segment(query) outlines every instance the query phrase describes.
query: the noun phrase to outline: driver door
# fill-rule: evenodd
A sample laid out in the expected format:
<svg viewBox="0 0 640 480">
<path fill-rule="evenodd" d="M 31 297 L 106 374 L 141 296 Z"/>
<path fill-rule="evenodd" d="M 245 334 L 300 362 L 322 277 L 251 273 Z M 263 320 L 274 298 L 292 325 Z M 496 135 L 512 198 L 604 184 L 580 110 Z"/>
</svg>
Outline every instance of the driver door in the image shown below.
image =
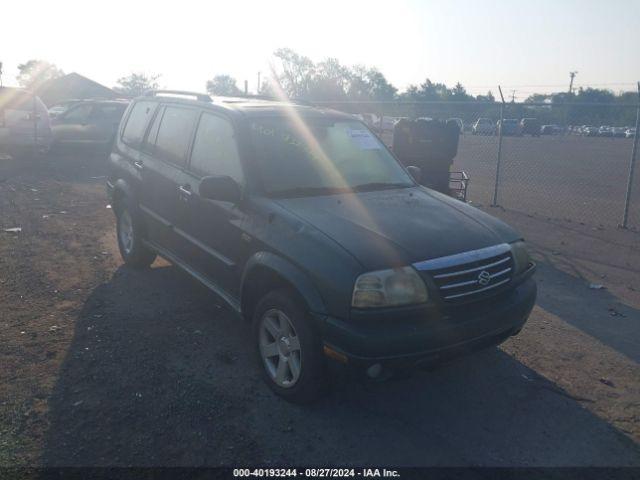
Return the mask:
<svg viewBox="0 0 640 480">
<path fill-rule="evenodd" d="M 192 193 L 187 201 L 183 203 L 187 220 L 185 227 L 189 247 L 188 256 L 188 263 L 203 274 L 224 291 L 237 298 L 239 290 L 240 275 L 249 250 L 249 244 L 241 238 L 242 227 L 247 217 L 246 212 L 240 206 L 229 202 L 204 199 L 198 195 L 198 186 L 201 178 L 208 176 L 229 176 L 242 186 L 245 182 L 237 146 L 234 127 L 226 117 L 203 111 L 195 134 L 189 166 L 189 172 L 192 177 L 190 184 Z"/>
<path fill-rule="evenodd" d="M 91 142 L 92 132 L 90 121 L 93 110 L 93 104 L 89 103 L 81 103 L 72 107 L 65 113 L 54 119 L 52 123 L 52 132 L 55 142 L 59 144 L 82 144 Z"/>
</svg>

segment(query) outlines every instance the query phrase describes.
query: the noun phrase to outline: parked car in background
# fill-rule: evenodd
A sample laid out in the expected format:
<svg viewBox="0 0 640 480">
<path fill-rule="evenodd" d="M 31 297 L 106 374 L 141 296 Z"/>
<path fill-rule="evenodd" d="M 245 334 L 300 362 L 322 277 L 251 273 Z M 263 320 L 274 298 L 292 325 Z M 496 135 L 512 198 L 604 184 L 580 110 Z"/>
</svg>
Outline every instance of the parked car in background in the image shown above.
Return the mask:
<svg viewBox="0 0 640 480">
<path fill-rule="evenodd" d="M 454 122 L 458 125 L 461 136 L 464 132 L 464 123 L 462 119 L 460 118 L 451 118 L 447 121 L 451 121 Z"/>
<path fill-rule="evenodd" d="M 541 134 L 544 135 L 554 135 L 558 134 L 558 126 L 556 125 L 550 124 L 548 125 L 543 125 L 541 128 Z"/>
<path fill-rule="evenodd" d="M 625 137 L 628 138 L 634 138 L 636 134 L 636 128 L 634 127 L 635 128 L 630 128 L 625 131 Z"/>
<path fill-rule="evenodd" d="M 582 134 L 585 136 L 590 137 L 598 136 L 599 132 L 599 128 L 594 126 L 584 126 L 582 130 Z"/>
<path fill-rule="evenodd" d="M 497 122 L 497 126 L 498 132 L 502 131 L 501 132 L 503 136 L 518 136 L 521 134 L 520 129 L 520 122 L 516 119 L 504 119 Z"/>
<path fill-rule="evenodd" d="M 523 118 L 520 123 L 520 131 L 522 135 L 540 136 L 541 125 L 539 120 L 535 118 Z"/>
<path fill-rule="evenodd" d="M 121 118 L 128 104 L 128 101 L 94 100 L 82 100 L 71 103 L 66 110 L 62 110 L 52 120 L 53 148 L 61 148 L 71 146 L 87 146 L 97 149 L 110 148 L 116 133 Z"/>
<path fill-rule="evenodd" d="M 498 344 L 521 331 L 536 299 L 535 266 L 520 235 L 501 221 L 469 205 L 420 186 L 368 127 L 348 114 L 303 105 L 252 99 L 211 100 L 207 95 L 171 92 L 151 92 L 133 102 L 125 115 L 109 160 L 107 189 L 116 218 L 116 236 L 121 254 L 128 267 L 147 268 L 159 253 L 213 291 L 238 317 L 252 324 L 250 342 L 264 380 L 275 393 L 292 402 L 310 402 L 323 393 L 329 362 L 370 378 L 383 379 L 401 371 Z"/>
<path fill-rule="evenodd" d="M 382 118 L 382 131 L 385 132 L 393 132 L 395 125 L 400 119 L 400 117 L 384 116 Z"/>
<path fill-rule="evenodd" d="M 49 115 L 46 107 L 39 97 L 25 90 L 11 87 L 0 87 L 0 153 L 7 154 L 16 157 L 45 153 L 49 150 L 51 143 L 51 128 Z"/>
<path fill-rule="evenodd" d="M 603 137 L 612 137 L 612 127 L 608 126 L 600 126 L 598 130 L 598 136 Z"/>
<path fill-rule="evenodd" d="M 492 119 L 486 118 L 479 118 L 474 124 L 472 130 L 472 135 L 496 135 L 496 125 Z"/>
<path fill-rule="evenodd" d="M 371 127 L 375 127 L 377 118 L 378 117 L 373 114 L 369 113 L 362 113 L 358 114 L 353 115 L 359 119 L 363 121 L 367 126 Z"/>
<path fill-rule="evenodd" d="M 628 130 L 624 127 L 613 127 L 611 130 L 611 135 L 616 138 L 625 138 L 626 130 Z"/>
</svg>

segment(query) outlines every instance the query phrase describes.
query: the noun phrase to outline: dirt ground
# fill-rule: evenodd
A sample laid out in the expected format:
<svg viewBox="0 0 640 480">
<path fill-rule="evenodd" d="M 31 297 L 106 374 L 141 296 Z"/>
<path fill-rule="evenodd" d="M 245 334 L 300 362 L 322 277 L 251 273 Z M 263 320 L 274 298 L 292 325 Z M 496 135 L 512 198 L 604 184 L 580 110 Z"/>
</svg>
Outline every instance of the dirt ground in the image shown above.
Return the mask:
<svg viewBox="0 0 640 480">
<path fill-rule="evenodd" d="M 219 305 L 214 295 L 161 259 L 148 271 L 139 272 L 123 267 L 115 244 L 113 215 L 104 192 L 104 159 L 77 155 L 63 158 L 20 162 L 0 159 L 0 465 L 134 465 L 138 466 L 265 465 L 382 465 L 529 466 L 640 465 L 640 235 L 636 233 L 492 208 L 487 210 L 517 227 L 531 243 L 538 264 L 539 301 L 523 332 L 499 347 L 460 359 L 437 370 L 386 383 L 337 383 L 327 397 L 313 406 L 295 407 L 273 396 L 259 378 L 245 326 Z M 21 232 L 4 231 L 20 226 Z"/>
</svg>

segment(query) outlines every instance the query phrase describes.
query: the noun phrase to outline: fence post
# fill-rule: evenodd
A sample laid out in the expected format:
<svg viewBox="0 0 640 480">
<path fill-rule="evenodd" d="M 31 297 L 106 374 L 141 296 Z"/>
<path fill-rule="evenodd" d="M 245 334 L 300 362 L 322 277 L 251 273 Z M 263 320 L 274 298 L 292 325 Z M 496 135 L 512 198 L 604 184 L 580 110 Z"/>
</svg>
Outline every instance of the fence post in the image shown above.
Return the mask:
<svg viewBox="0 0 640 480">
<path fill-rule="evenodd" d="M 498 195 L 499 181 L 501 165 L 502 143 L 502 127 L 504 120 L 504 110 L 505 102 L 503 94 L 500 85 L 499 88 L 499 92 L 501 97 L 500 116 L 500 126 L 498 130 L 498 146 L 497 159 L 495 179 L 495 183 L 493 197 L 492 206 L 498 206 Z"/>
<path fill-rule="evenodd" d="M 37 106 L 36 95 L 37 94 L 33 93 L 33 112 L 34 142 L 34 147 L 33 156 L 36 157 L 38 150 L 38 113 Z"/>
<path fill-rule="evenodd" d="M 636 117 L 635 131 L 633 144 L 631 157 L 629 167 L 629 171 L 627 187 L 626 191 L 625 204 L 623 216 L 622 227 L 626 229 L 628 226 L 628 216 L 633 184 L 635 165 L 637 155 L 639 130 L 640 124 L 640 82 L 638 82 L 638 103 Z"/>
</svg>

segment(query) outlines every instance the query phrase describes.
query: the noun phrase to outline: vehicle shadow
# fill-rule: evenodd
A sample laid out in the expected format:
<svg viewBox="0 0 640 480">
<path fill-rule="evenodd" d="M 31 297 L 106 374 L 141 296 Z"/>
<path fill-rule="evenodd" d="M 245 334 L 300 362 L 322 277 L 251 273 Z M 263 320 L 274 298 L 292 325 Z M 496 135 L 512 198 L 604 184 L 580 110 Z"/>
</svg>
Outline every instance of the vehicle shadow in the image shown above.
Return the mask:
<svg viewBox="0 0 640 480">
<path fill-rule="evenodd" d="M 435 371 L 418 373 L 407 379 L 378 384 L 340 383 L 325 398 L 311 406 L 294 406 L 279 399 L 262 383 L 249 342 L 248 327 L 219 305 L 213 295 L 174 267 L 157 267 L 140 272 L 120 267 L 110 280 L 94 289 L 77 318 L 74 337 L 49 402 L 50 427 L 41 461 L 45 466 L 96 465 L 138 466 L 267 465 L 281 466 L 300 465 L 639 465 L 640 453 L 632 441 L 582 407 L 579 402 L 499 349 L 492 349 L 452 363 Z"/>
</svg>

